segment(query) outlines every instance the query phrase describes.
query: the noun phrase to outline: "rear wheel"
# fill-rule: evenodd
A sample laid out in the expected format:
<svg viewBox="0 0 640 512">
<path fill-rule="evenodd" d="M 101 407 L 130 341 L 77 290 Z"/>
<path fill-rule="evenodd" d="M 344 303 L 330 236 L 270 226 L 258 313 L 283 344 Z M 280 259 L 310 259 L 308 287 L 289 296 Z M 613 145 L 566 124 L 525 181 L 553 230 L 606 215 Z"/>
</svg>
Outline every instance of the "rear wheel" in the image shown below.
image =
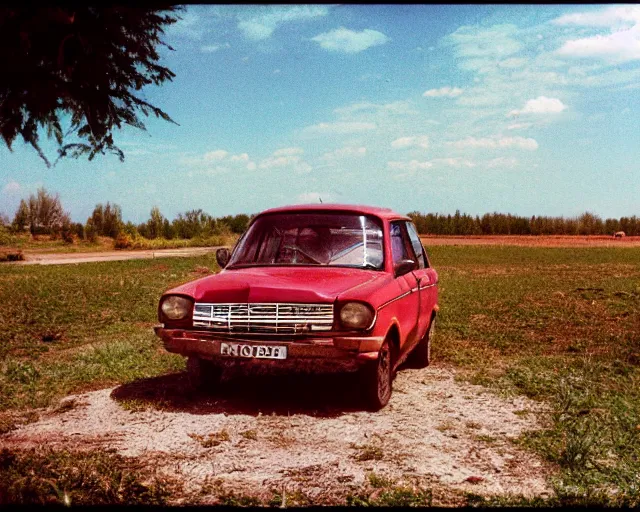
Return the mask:
<svg viewBox="0 0 640 512">
<path fill-rule="evenodd" d="M 379 353 L 377 360 L 373 363 L 364 367 L 361 371 L 361 381 L 365 404 L 369 410 L 376 411 L 381 409 L 386 406 L 391 396 L 392 390 L 392 355 L 389 340 L 384 341 Z"/>
<path fill-rule="evenodd" d="M 431 358 L 431 344 L 435 329 L 435 316 L 431 321 L 428 329 L 423 338 L 418 343 L 410 355 L 409 362 L 413 368 L 424 368 L 429 366 Z"/>
<path fill-rule="evenodd" d="M 189 356 L 187 360 L 187 374 L 190 387 L 195 390 L 201 390 L 213 387 L 219 383 L 222 373 L 222 369 L 216 366 L 210 361 L 194 356 Z"/>
</svg>

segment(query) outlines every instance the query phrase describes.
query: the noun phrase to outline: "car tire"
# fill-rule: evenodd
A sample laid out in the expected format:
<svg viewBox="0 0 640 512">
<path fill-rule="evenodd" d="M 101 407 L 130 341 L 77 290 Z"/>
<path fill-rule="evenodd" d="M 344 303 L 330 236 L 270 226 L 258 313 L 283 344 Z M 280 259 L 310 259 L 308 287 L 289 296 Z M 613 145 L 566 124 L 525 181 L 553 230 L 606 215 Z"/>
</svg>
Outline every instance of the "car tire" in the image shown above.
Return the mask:
<svg viewBox="0 0 640 512">
<path fill-rule="evenodd" d="M 386 406 L 391 396 L 392 392 L 393 371 L 392 368 L 393 360 L 391 346 L 387 338 L 380 349 L 378 357 L 376 361 L 364 367 L 361 371 L 361 380 L 363 396 L 365 404 L 368 410 L 377 411 Z"/>
<path fill-rule="evenodd" d="M 431 321 L 428 329 L 423 338 L 418 343 L 410 354 L 409 363 L 412 368 L 424 368 L 430 365 L 431 359 L 431 345 L 435 330 L 435 316 Z"/>
<path fill-rule="evenodd" d="M 209 389 L 219 383 L 222 373 L 222 369 L 216 366 L 211 362 L 195 356 L 190 356 L 187 360 L 187 373 L 189 385 L 193 390 L 200 390 Z"/>
</svg>

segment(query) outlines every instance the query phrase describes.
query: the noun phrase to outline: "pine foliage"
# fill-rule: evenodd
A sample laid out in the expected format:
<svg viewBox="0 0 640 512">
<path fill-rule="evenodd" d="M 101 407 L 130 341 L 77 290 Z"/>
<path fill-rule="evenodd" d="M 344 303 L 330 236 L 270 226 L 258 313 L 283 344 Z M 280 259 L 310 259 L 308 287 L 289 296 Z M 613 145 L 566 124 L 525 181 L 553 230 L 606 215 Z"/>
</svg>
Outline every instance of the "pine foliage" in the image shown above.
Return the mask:
<svg viewBox="0 0 640 512">
<path fill-rule="evenodd" d="M 127 125 L 145 129 L 138 114 L 151 115 L 173 122 L 167 113 L 143 99 L 141 92 L 144 87 L 151 84 L 159 85 L 175 76 L 173 72 L 159 64 L 158 46 L 167 46 L 161 39 L 166 27 L 177 21 L 177 7 L 168 5 L 161 8 L 125 7 L 97 7 L 76 3 L 64 7 L 0 7 L 0 92 L 0 136 L 10 150 L 17 137 L 35 149 L 49 167 L 50 162 L 41 149 L 39 136 L 42 131 L 59 146 L 57 158 L 87 156 L 89 160 L 107 151 L 117 154 L 122 162 L 125 154 L 114 144 L 113 129 Z M 70 135 L 75 137 L 73 142 L 67 142 Z"/>
</svg>

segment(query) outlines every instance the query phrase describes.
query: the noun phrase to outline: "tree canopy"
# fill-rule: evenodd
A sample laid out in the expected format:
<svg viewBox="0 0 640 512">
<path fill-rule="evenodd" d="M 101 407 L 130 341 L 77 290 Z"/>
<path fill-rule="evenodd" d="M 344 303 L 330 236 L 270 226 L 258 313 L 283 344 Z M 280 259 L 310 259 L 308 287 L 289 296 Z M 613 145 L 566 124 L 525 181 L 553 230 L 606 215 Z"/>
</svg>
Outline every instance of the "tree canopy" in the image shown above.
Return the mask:
<svg viewBox="0 0 640 512">
<path fill-rule="evenodd" d="M 161 39 L 166 27 L 177 21 L 178 7 L 169 5 L 153 8 L 117 6 L 113 7 L 97 7 L 71 4 L 66 7 L 0 7 L 0 135 L 10 150 L 15 139 L 20 137 L 35 149 L 49 167 L 50 163 L 40 147 L 38 130 L 45 129 L 47 138 L 54 139 L 58 146 L 58 157 L 88 155 L 89 160 L 108 151 L 117 154 L 122 162 L 124 154 L 114 143 L 112 130 L 124 124 L 146 129 L 138 114 L 151 115 L 174 122 L 164 111 L 144 100 L 139 93 L 148 84 L 159 85 L 175 76 L 171 70 L 159 64 L 158 47 L 162 45 L 174 50 Z M 68 119 L 69 128 L 63 131 L 63 123 Z"/>
<path fill-rule="evenodd" d="M 32 234 L 57 234 L 64 230 L 69 228 L 71 223 L 69 214 L 64 211 L 58 194 L 52 195 L 46 191 L 45 187 L 41 187 L 37 190 L 37 194 L 31 194 L 27 201 L 21 200 L 20 204 L 13 220 L 13 227 L 16 232 L 22 232 L 27 226 Z"/>
</svg>

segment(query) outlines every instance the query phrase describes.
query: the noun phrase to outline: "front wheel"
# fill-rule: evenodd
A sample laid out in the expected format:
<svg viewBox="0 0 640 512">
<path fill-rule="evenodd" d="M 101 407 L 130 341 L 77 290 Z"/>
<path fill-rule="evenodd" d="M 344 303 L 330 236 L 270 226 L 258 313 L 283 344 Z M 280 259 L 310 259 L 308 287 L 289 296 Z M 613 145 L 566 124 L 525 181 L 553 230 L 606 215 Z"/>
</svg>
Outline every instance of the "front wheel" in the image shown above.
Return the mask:
<svg viewBox="0 0 640 512">
<path fill-rule="evenodd" d="M 423 338 L 418 343 L 413 350 L 408 361 L 413 368 L 424 368 L 430 365 L 431 359 L 431 345 L 435 330 L 435 316 L 431 321 L 428 329 Z"/>
<path fill-rule="evenodd" d="M 194 390 L 203 390 L 214 386 L 218 384 L 222 375 L 222 369 L 216 366 L 209 361 L 195 356 L 189 356 L 187 362 L 187 374 L 190 387 Z"/>
<path fill-rule="evenodd" d="M 361 381 L 365 404 L 369 410 L 377 411 L 386 406 L 391 396 L 392 390 L 392 365 L 391 348 L 388 340 L 385 340 L 379 352 L 379 356 L 375 362 L 365 367 L 361 370 Z"/>
</svg>

